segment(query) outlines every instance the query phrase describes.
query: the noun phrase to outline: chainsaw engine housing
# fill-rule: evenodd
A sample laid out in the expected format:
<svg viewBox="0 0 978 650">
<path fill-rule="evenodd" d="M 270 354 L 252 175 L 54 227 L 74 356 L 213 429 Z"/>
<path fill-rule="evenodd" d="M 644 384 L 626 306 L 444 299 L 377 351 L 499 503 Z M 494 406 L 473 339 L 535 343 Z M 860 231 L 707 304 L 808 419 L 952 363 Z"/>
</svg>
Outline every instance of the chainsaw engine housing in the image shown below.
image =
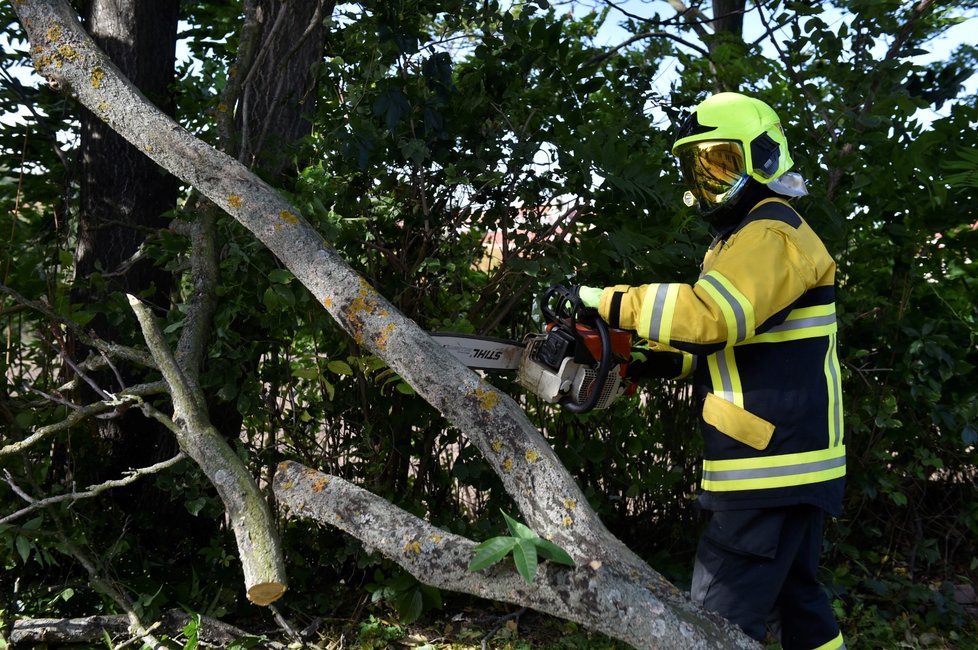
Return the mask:
<svg viewBox="0 0 978 650">
<path fill-rule="evenodd" d="M 566 401 L 576 404 L 584 403 L 590 395 L 598 377 L 597 362 L 582 363 L 575 359 L 573 339 L 568 340 L 567 333 L 560 329 L 554 329 L 547 333 L 527 336 L 522 360 L 520 364 L 518 380 L 520 384 L 545 401 L 551 403 Z M 605 409 L 624 391 L 620 364 L 614 364 L 609 371 L 601 393 L 593 408 Z"/>
</svg>

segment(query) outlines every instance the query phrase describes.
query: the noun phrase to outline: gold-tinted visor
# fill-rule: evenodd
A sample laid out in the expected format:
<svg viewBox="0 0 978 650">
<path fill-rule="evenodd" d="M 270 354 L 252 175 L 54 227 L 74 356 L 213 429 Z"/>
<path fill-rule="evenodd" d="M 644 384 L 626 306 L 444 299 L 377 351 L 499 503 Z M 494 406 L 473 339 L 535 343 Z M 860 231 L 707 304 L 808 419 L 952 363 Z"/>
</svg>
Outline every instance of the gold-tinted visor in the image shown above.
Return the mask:
<svg viewBox="0 0 978 650">
<path fill-rule="evenodd" d="M 705 207 L 713 207 L 723 204 L 732 193 L 746 181 L 747 175 L 745 155 L 739 142 L 731 141 L 704 141 L 685 144 L 676 151 L 684 181 L 695 198 Z"/>
</svg>

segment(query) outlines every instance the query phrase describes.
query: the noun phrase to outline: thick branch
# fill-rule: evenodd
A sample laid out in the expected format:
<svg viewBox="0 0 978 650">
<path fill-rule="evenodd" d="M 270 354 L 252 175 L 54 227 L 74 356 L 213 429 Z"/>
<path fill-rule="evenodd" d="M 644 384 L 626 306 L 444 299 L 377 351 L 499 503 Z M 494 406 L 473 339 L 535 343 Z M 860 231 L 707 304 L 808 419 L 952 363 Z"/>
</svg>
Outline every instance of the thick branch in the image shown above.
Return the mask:
<svg viewBox="0 0 978 650">
<path fill-rule="evenodd" d="M 197 204 L 196 214 L 190 228 L 191 248 L 190 295 L 188 300 L 187 313 L 177 348 L 178 358 L 191 377 L 196 377 L 202 365 L 217 303 L 216 289 L 219 285 L 220 275 L 217 248 L 217 225 L 218 207 L 208 200 L 202 198 Z"/>
<path fill-rule="evenodd" d="M 124 615 L 107 615 L 78 618 L 54 619 L 34 619 L 18 620 L 13 623 L 9 639 L 9 643 L 13 646 L 20 644 L 61 643 L 101 643 L 106 633 L 112 638 L 130 636 L 130 620 Z M 246 632 L 215 619 L 201 616 L 198 632 L 199 641 L 209 644 L 227 645 L 248 636 Z M 179 637 L 191 618 L 188 613 L 178 610 L 170 610 L 163 616 L 154 629 L 173 638 Z"/>
<path fill-rule="evenodd" d="M 280 598 L 286 588 L 285 569 L 276 527 L 268 506 L 253 478 L 237 455 L 207 419 L 204 395 L 189 381 L 166 344 L 161 328 L 146 306 L 130 295 L 130 302 L 139 320 L 146 341 L 170 389 L 174 410 L 174 422 L 177 426 L 177 438 L 182 450 L 198 464 L 216 488 L 224 504 L 234 531 L 244 574 L 248 599 L 257 604 L 267 605 Z"/>
<path fill-rule="evenodd" d="M 443 530 L 338 477 L 324 474 L 291 461 L 280 464 L 274 482 L 276 498 L 295 516 L 311 518 L 344 531 L 359 539 L 368 551 L 377 552 L 396 562 L 420 581 L 440 588 L 522 605 L 579 623 L 640 648 L 724 648 L 755 648 L 754 643 L 716 617 L 711 632 L 704 634 L 702 617 L 677 591 L 668 604 L 661 601 L 657 585 L 644 583 L 622 567 L 594 557 L 578 557 L 575 569 L 544 562 L 532 584 L 527 585 L 510 563 L 500 563 L 475 574 L 466 569 L 474 554 L 475 542 Z"/>
</svg>

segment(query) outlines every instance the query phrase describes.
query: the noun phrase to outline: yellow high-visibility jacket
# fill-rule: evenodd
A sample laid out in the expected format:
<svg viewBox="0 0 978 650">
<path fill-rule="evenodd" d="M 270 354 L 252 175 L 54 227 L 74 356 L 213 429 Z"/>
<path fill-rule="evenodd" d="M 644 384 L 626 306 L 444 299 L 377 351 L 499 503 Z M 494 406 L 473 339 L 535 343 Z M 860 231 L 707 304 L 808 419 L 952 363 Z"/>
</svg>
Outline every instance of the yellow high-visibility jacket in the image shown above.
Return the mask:
<svg viewBox="0 0 978 650">
<path fill-rule="evenodd" d="M 840 513 L 845 470 L 845 448 L 834 292 L 835 262 L 810 227 L 783 199 L 762 200 L 732 232 L 716 241 L 705 256 L 701 275 L 695 284 L 657 283 L 634 287 L 623 285 L 603 289 L 598 313 L 612 326 L 632 330 L 653 342 L 653 349 L 671 349 L 695 357 L 694 381 L 702 412 L 704 451 L 701 504 L 709 510 L 735 509 L 811 503 L 836 516 Z"/>
</svg>

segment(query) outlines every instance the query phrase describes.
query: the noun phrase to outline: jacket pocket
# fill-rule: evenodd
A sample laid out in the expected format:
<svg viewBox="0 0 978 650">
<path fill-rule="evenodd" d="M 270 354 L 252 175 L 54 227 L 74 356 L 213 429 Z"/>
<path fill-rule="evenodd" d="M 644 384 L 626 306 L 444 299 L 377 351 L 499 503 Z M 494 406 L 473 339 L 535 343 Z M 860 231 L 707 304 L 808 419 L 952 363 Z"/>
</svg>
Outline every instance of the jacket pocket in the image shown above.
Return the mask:
<svg viewBox="0 0 978 650">
<path fill-rule="evenodd" d="M 730 402 L 711 393 L 706 396 L 702 414 L 704 421 L 726 435 L 757 450 L 766 450 L 776 427 L 771 423 Z"/>
</svg>

